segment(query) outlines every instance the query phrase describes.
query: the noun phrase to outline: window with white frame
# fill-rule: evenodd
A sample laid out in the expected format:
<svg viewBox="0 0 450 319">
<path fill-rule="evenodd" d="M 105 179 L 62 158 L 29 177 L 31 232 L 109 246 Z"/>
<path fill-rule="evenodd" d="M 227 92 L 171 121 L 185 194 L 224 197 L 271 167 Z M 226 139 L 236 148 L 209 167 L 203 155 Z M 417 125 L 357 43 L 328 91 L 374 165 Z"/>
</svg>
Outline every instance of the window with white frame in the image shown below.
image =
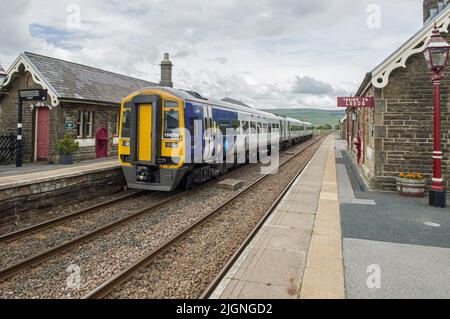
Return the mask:
<svg viewBox="0 0 450 319">
<path fill-rule="evenodd" d="M 85 133 L 85 137 L 88 138 L 92 138 L 93 136 L 93 112 L 89 111 L 84 112 L 85 129 L 86 127 Z"/>
<path fill-rule="evenodd" d="M 94 118 L 93 113 L 92 111 L 78 111 L 77 114 L 77 138 L 82 139 L 88 138 L 92 138 L 93 136 L 93 122 Z"/>
<path fill-rule="evenodd" d="M 83 138 L 83 113 L 82 111 L 78 111 L 77 114 L 77 120 L 76 124 L 77 132 L 77 138 Z"/>
</svg>

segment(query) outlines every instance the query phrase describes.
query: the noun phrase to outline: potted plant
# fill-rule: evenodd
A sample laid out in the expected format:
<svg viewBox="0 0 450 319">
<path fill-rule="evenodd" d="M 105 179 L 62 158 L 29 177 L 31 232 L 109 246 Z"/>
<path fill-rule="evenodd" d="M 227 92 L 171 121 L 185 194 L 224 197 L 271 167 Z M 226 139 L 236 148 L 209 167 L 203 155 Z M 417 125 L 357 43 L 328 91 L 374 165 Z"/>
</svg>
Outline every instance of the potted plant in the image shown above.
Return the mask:
<svg viewBox="0 0 450 319">
<path fill-rule="evenodd" d="M 398 192 L 403 196 L 408 197 L 425 197 L 425 191 L 426 181 L 423 175 L 415 173 L 400 173 L 396 180 L 397 188 Z"/>
<path fill-rule="evenodd" d="M 59 159 L 60 163 L 64 165 L 73 164 L 73 154 L 77 151 L 79 150 L 79 143 L 76 141 L 74 139 L 70 134 L 66 134 L 63 139 L 58 141 L 56 144 L 56 149 L 59 155 Z"/>
</svg>

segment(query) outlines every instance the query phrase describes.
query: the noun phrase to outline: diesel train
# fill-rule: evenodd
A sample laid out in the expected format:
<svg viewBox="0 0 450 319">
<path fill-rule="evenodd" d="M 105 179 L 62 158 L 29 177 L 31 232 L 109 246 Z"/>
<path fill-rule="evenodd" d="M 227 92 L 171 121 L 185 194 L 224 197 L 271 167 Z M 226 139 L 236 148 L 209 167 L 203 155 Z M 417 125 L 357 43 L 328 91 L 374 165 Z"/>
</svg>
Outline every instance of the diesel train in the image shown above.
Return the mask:
<svg viewBox="0 0 450 319">
<path fill-rule="evenodd" d="M 129 188 L 160 191 L 172 191 L 182 184 L 187 188 L 192 184 L 201 183 L 226 172 L 231 167 L 238 165 L 237 140 L 244 141 L 245 158 L 248 162 L 250 152 L 254 151 L 259 154 L 263 137 L 271 141 L 265 153 L 271 153 L 275 136 L 277 145 L 281 148 L 310 139 L 313 135 L 312 124 L 258 110 L 246 106 L 205 98 L 195 92 L 163 87 L 153 87 L 139 90 L 131 94 L 122 101 L 121 110 L 119 149 L 119 159 Z M 233 161 L 217 161 L 218 158 L 232 153 L 236 154 Z M 256 139 L 257 143 L 248 143 Z"/>
</svg>

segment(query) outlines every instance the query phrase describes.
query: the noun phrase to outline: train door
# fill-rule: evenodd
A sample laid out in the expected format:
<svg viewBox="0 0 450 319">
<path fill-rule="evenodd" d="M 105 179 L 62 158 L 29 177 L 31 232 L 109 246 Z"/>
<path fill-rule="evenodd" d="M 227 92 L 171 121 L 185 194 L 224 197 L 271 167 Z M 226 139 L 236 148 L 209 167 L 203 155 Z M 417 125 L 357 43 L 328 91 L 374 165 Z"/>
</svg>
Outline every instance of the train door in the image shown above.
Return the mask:
<svg viewBox="0 0 450 319">
<path fill-rule="evenodd" d="M 204 106 L 204 124 L 205 128 L 204 139 L 204 161 L 207 162 L 211 162 L 214 158 L 214 138 L 212 114 L 212 108 L 207 106 Z"/>
<path fill-rule="evenodd" d="M 152 123 L 153 108 L 152 104 L 140 104 L 138 108 L 138 120 L 139 126 L 138 135 L 138 143 L 137 141 L 138 149 L 138 161 L 147 162 L 152 162 Z"/>
</svg>

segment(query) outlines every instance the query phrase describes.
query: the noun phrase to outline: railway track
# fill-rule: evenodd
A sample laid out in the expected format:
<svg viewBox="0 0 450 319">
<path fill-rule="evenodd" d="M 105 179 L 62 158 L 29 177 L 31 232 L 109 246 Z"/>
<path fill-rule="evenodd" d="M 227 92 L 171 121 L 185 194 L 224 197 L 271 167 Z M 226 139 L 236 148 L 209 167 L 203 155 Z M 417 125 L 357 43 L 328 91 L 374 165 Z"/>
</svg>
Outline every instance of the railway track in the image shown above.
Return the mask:
<svg viewBox="0 0 450 319">
<path fill-rule="evenodd" d="M 176 235 L 165 241 L 156 248 L 142 258 L 138 260 L 128 267 L 82 297 L 84 299 L 98 299 L 106 297 L 113 291 L 129 280 L 135 274 L 140 270 L 146 267 L 156 259 L 161 256 L 172 247 L 184 239 L 189 233 L 203 225 L 217 215 L 224 209 L 246 194 L 270 175 L 264 175 L 244 188 L 236 194 L 222 203 L 207 212 L 204 216 L 176 234 Z M 289 183 L 280 195 L 244 242 L 239 248 L 202 295 L 203 298 L 208 297 L 235 261 L 267 219 L 306 166 L 317 151 L 318 147 L 303 165 L 295 176 Z M 312 147 L 323 142 L 327 136 L 322 137 L 312 142 L 295 154 L 294 154 L 280 164 L 280 168 Z"/>
<path fill-rule="evenodd" d="M 273 204 L 265 213 L 263 217 L 250 233 L 245 240 L 214 279 L 205 290 L 200 297 L 200 299 L 208 299 L 222 281 L 233 266 L 244 251 L 252 241 L 261 229 L 268 219 L 274 212 L 278 205 L 288 192 L 292 186 L 302 173 L 308 164 L 314 156 L 318 150 L 318 148 L 304 164 L 301 168 L 281 193 Z M 320 140 L 316 143 L 321 143 L 325 140 L 326 136 Z"/>
<path fill-rule="evenodd" d="M 143 192 L 139 191 L 131 194 L 127 194 L 111 200 L 79 210 L 75 212 L 46 221 L 3 235 L 0 236 L 0 243 L 13 241 L 30 235 L 30 234 L 50 228 L 70 220 L 81 216 L 90 213 L 95 212 L 101 209 L 110 207 L 120 202 L 140 196 Z"/>
<path fill-rule="evenodd" d="M 159 209 L 165 205 L 185 196 L 187 192 L 183 192 L 161 201 L 156 204 L 138 211 L 116 221 L 110 223 L 64 243 L 53 248 L 44 251 L 31 257 L 9 266 L 0 270 L 0 282 L 5 280 L 17 273 L 32 266 L 36 265 L 58 254 L 107 232 L 112 230 L 137 218 L 143 215 L 152 213 L 154 211 Z M 95 206 L 96 210 L 100 209 L 99 206 L 103 208 L 108 207 L 123 200 L 123 199 L 119 199 L 111 201 L 106 206 L 102 204 Z M 44 227 L 46 228 L 55 225 L 52 220 L 42 224 L 49 224 Z M 74 214 L 83 215 L 87 213 L 86 211 L 81 211 Z M 28 232 L 26 231 L 20 236 L 25 236 Z M 63 221 L 56 221 L 56 224 L 58 224 Z M 92 212 L 92 210 L 88 208 L 88 212 Z M 124 197 L 128 199 L 133 196 Z M 64 220 L 65 216 L 59 219 Z M 66 218 L 69 219 L 70 215 Z M 15 238 L 12 235 L 11 238 Z"/>
<path fill-rule="evenodd" d="M 196 188 L 181 192 L 157 203 L 140 210 L 125 217 L 117 220 L 95 229 L 80 236 L 74 238 L 52 248 L 43 251 L 28 258 L 23 259 L 4 268 L 0 269 L 0 282 L 4 281 L 14 275 L 26 269 L 39 264 L 57 255 L 106 233 L 145 215 L 150 214 L 192 193 L 198 192 L 202 189 L 208 187 L 208 185 L 216 182 L 215 179 Z M 0 237 L 0 243 L 9 243 L 14 241 L 31 235 L 35 233 L 58 225 L 81 216 L 98 211 L 102 209 L 111 207 L 125 200 L 135 198 L 145 192 L 140 191 L 133 194 L 123 196 L 94 206 L 38 224 L 4 235 Z M 244 167 L 245 166 L 241 166 L 237 169 Z"/>
</svg>

